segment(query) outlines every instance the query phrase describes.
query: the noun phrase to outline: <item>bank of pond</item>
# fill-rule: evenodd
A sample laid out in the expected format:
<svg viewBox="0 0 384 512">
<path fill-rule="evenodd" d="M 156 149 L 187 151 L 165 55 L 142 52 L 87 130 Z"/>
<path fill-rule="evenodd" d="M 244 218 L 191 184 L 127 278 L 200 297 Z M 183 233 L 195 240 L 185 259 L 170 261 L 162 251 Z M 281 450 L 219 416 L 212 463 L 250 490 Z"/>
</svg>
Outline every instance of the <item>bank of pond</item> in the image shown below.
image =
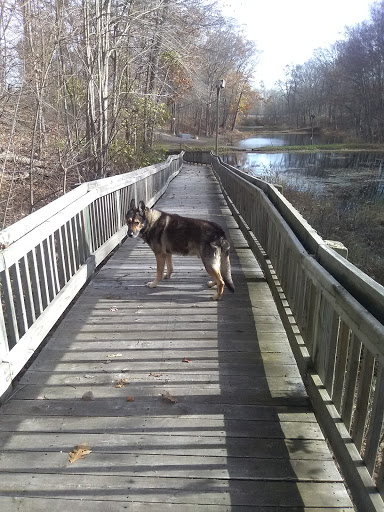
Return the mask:
<svg viewBox="0 0 384 512">
<path fill-rule="evenodd" d="M 384 152 L 366 151 L 284 151 L 283 146 L 310 146 L 311 138 L 310 134 L 276 134 L 264 135 L 241 140 L 237 142 L 236 146 L 239 150 L 221 155 L 222 160 L 227 163 L 254 175 L 269 180 L 282 182 L 300 190 L 312 190 L 320 195 L 337 192 L 342 188 L 346 195 L 360 196 L 361 201 L 374 200 L 384 198 Z M 330 145 L 340 141 L 333 138 L 326 138 L 318 136 L 314 136 L 314 144 Z M 262 152 L 258 148 L 274 148 L 273 152 L 268 151 Z M 282 151 L 274 150 L 281 147 Z"/>
<path fill-rule="evenodd" d="M 334 239 L 343 243 L 349 248 L 349 258 L 352 262 L 378 282 L 384 286 L 384 151 L 334 151 L 329 149 L 320 151 L 285 151 L 282 146 L 303 145 L 308 144 L 308 135 L 273 134 L 269 136 L 265 135 L 239 141 L 235 151 L 220 155 L 223 161 L 250 174 L 283 186 L 285 196 L 302 214 L 324 239 Z M 316 144 L 326 144 L 325 140 L 316 140 Z M 335 140 L 330 140 L 328 144 L 334 144 Z M 271 151 L 262 151 L 266 147 Z"/>
</svg>

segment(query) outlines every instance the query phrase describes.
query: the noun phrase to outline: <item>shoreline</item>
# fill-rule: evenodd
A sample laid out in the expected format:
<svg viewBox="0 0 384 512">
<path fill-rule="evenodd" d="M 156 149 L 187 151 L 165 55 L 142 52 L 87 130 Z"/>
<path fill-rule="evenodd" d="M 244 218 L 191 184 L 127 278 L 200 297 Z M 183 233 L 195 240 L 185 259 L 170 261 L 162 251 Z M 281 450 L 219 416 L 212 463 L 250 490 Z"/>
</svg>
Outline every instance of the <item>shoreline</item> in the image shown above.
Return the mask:
<svg viewBox="0 0 384 512">
<path fill-rule="evenodd" d="M 351 142 L 328 144 L 324 144 L 284 146 L 267 146 L 252 148 L 244 148 L 232 145 L 235 142 L 247 138 L 268 133 L 295 134 L 306 133 L 303 131 L 290 131 L 284 130 L 278 131 L 265 131 L 261 132 L 238 132 L 219 135 L 219 145 L 218 149 L 219 155 L 223 153 L 237 152 L 254 153 L 273 153 L 296 152 L 304 152 L 308 153 L 315 152 L 371 152 L 384 153 L 384 144 L 378 143 Z M 165 133 L 160 133 L 157 144 L 167 151 L 171 150 L 214 151 L 215 147 L 215 137 L 203 137 L 196 139 L 188 139 L 179 137 Z"/>
</svg>

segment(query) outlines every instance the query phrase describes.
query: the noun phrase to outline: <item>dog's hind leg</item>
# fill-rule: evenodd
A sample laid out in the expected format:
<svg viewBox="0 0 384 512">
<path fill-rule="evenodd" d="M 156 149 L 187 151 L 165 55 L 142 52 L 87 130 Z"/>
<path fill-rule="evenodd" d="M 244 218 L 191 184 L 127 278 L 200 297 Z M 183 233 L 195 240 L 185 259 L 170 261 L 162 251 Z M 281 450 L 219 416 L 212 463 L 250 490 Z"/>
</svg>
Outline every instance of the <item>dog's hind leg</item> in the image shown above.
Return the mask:
<svg viewBox="0 0 384 512">
<path fill-rule="evenodd" d="M 173 265 L 172 254 L 167 254 L 166 257 L 166 263 L 167 271 L 164 277 L 165 279 L 169 279 L 170 278 L 172 274 L 174 269 Z"/>
<path fill-rule="evenodd" d="M 208 286 L 211 287 L 217 286 L 217 294 L 213 298 L 213 300 L 220 300 L 222 296 L 224 288 L 224 281 L 221 274 L 220 269 L 220 253 L 218 249 L 208 248 L 202 255 L 202 259 L 205 267 L 208 273 L 214 280 L 208 282 Z"/>
<path fill-rule="evenodd" d="M 154 281 L 150 282 L 147 283 L 146 286 L 152 288 L 156 287 L 159 282 L 163 279 L 164 275 L 164 271 L 166 259 L 166 255 L 165 255 L 161 253 L 160 254 L 156 254 L 157 270 L 156 277 Z"/>
<path fill-rule="evenodd" d="M 224 288 L 224 282 L 219 269 L 215 268 L 212 266 L 206 266 L 206 269 L 209 274 L 213 279 L 213 281 L 208 281 L 208 286 L 211 287 L 217 286 L 217 294 L 211 299 L 215 300 L 220 300 L 223 294 Z"/>
</svg>

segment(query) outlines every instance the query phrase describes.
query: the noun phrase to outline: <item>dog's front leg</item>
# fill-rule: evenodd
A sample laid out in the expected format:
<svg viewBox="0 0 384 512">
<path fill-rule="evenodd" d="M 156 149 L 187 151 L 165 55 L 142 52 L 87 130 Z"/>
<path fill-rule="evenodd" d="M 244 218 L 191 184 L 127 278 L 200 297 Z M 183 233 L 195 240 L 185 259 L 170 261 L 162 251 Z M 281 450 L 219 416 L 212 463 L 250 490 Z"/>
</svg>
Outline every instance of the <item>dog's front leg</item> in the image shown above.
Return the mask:
<svg viewBox="0 0 384 512">
<path fill-rule="evenodd" d="M 156 287 L 159 282 L 163 279 L 166 259 L 166 255 L 162 254 L 156 254 L 157 271 L 155 280 L 146 284 L 148 287 L 152 288 Z"/>
<path fill-rule="evenodd" d="M 167 254 L 166 257 L 166 261 L 167 271 L 164 277 L 165 279 L 169 279 L 170 278 L 172 274 L 174 269 L 173 265 L 172 254 Z"/>
</svg>

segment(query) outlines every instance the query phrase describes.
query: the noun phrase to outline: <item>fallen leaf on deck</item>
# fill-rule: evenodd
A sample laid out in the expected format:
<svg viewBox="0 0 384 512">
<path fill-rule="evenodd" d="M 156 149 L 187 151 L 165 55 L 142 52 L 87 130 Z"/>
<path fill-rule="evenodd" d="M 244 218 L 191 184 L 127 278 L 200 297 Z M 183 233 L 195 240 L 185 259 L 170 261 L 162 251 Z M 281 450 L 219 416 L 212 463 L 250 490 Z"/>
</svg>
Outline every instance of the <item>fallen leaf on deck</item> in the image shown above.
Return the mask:
<svg viewBox="0 0 384 512">
<path fill-rule="evenodd" d="M 107 357 L 110 358 L 122 357 L 122 354 L 120 353 L 110 353 L 112 354 L 107 354 Z"/>
<path fill-rule="evenodd" d="M 189 363 L 190 361 L 191 363 L 191 360 L 187 358 L 183 358 L 183 362 Z"/>
<path fill-rule="evenodd" d="M 120 388 L 126 386 L 124 385 L 129 384 L 129 379 L 125 378 L 123 378 L 119 380 L 115 385 L 116 388 Z"/>
<path fill-rule="evenodd" d="M 150 373 L 149 376 L 156 377 L 157 377 L 157 378 L 162 376 L 162 374 L 160 373 Z"/>
<path fill-rule="evenodd" d="M 164 400 L 173 403 L 177 403 L 178 401 L 175 397 L 171 396 L 169 392 L 164 392 L 166 393 L 162 393 L 161 395 L 163 399 Z"/>
<path fill-rule="evenodd" d="M 129 402 L 131 402 L 135 401 L 135 397 L 131 396 L 128 396 L 126 400 Z"/>
<path fill-rule="evenodd" d="M 115 306 L 114 306 L 110 308 L 110 311 L 114 312 L 118 311 L 118 308 Z"/>
<path fill-rule="evenodd" d="M 71 463 L 75 462 L 75 461 L 85 457 L 86 455 L 90 454 L 92 450 L 91 450 L 89 445 L 87 444 L 89 443 L 82 443 L 84 444 L 77 445 L 69 454 L 69 462 Z"/>
<path fill-rule="evenodd" d="M 82 400 L 89 401 L 93 401 L 94 399 L 94 395 L 92 391 L 87 391 L 89 392 L 84 393 L 82 397 Z"/>
</svg>

